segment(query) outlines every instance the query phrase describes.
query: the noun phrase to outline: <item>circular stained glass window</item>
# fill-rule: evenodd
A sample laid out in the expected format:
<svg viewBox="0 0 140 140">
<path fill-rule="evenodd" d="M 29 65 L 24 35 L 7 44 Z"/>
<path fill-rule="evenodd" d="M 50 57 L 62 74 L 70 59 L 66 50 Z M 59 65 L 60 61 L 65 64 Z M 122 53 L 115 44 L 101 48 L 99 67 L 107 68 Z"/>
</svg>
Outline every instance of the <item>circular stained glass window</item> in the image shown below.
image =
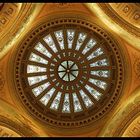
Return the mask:
<svg viewBox="0 0 140 140">
<path fill-rule="evenodd" d="M 79 23 L 75 23 L 76 20 L 71 20 L 72 24 L 67 20 L 60 20 L 49 23 L 36 28 L 27 39 L 24 40 L 17 55 L 16 74 L 16 82 L 22 100 L 29 110 L 37 117 L 47 123 L 66 127 L 86 124 L 94 121 L 102 117 L 112 106 L 119 95 L 122 83 L 122 62 L 118 47 L 108 36 L 103 30 L 96 26 L 82 21 Z"/>
</svg>

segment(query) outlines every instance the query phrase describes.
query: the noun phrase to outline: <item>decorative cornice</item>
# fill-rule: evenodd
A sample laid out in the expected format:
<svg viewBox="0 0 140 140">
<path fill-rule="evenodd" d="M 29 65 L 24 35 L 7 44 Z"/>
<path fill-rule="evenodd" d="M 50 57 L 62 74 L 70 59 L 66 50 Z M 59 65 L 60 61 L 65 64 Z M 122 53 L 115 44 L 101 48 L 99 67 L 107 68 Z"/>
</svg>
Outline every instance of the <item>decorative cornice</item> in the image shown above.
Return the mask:
<svg viewBox="0 0 140 140">
<path fill-rule="evenodd" d="M 130 17 L 134 16 L 133 17 L 134 20 L 138 20 L 140 18 L 138 12 L 135 12 L 135 8 L 134 10 L 132 5 L 131 7 L 131 4 L 123 4 L 119 5 L 122 7 L 122 6 L 125 8 L 119 10 L 122 10 L 122 14 L 128 12 L 130 8 L 131 10 L 132 8 L 133 12 L 132 10 L 128 17 L 126 14 L 126 17 L 124 16 L 125 17 L 123 18 L 115 11 L 117 8 L 116 9 L 109 4 L 98 4 L 101 9 L 114 21 L 120 26 L 126 30 L 133 35 L 137 37 L 140 37 L 140 28 L 136 27 L 134 23 L 132 21 Z M 130 20 L 125 20 L 125 18 L 129 18 L 128 19 Z"/>
</svg>

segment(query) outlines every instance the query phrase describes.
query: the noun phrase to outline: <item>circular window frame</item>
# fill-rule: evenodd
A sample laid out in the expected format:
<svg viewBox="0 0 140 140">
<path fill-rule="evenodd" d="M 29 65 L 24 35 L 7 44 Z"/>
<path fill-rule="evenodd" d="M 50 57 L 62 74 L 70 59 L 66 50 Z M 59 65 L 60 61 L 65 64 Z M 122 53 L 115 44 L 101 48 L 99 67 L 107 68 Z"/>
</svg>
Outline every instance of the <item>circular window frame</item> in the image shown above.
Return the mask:
<svg viewBox="0 0 140 140">
<path fill-rule="evenodd" d="M 72 127 L 77 127 L 85 125 L 87 125 L 90 123 L 92 123 L 102 118 L 112 108 L 120 96 L 122 87 L 123 87 L 124 72 L 123 67 L 123 59 L 122 59 L 119 51 L 119 47 L 116 46 L 118 45 L 106 32 L 105 34 L 104 30 L 99 27 L 95 24 L 79 19 L 67 18 L 63 18 L 61 19 L 57 19 L 53 20 L 50 22 L 43 23 L 43 24 L 36 27 L 36 29 L 32 31 L 25 41 L 24 40 L 19 50 L 16 57 L 16 66 L 14 72 L 15 70 L 16 75 L 14 79 L 17 86 L 17 91 L 18 89 L 19 96 L 23 104 L 24 104 L 28 111 L 32 113 L 33 115 L 34 116 L 40 120 L 47 123 L 47 124 L 60 127 L 67 127 L 65 128 Z M 35 109 L 24 95 L 24 92 L 22 88 L 21 89 L 22 86 L 20 82 L 20 75 L 18 74 L 20 69 L 21 59 L 22 53 L 23 55 L 26 48 L 27 50 L 28 45 L 33 43 L 34 40 L 32 38 L 37 35 L 38 35 L 45 30 L 49 28 L 57 25 L 58 24 L 62 25 L 65 24 L 74 24 L 79 25 L 95 32 L 104 39 L 105 39 L 107 43 L 111 46 L 113 51 L 115 54 L 118 66 L 118 78 L 117 85 L 113 94 L 108 104 L 106 104 L 104 108 L 96 113 L 95 114 L 95 115 L 88 117 L 85 119 L 78 121 L 71 121 L 73 122 L 65 121 L 60 121 L 53 119 L 48 118 L 43 115 Z M 32 102 L 35 103 L 35 101 Z"/>
</svg>

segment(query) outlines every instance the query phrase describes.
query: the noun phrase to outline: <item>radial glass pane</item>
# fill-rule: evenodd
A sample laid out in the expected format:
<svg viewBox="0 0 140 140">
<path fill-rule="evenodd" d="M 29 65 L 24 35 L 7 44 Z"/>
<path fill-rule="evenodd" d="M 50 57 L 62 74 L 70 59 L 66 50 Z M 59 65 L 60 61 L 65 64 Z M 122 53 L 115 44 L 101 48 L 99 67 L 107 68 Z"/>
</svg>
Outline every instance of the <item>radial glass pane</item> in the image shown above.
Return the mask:
<svg viewBox="0 0 140 140">
<path fill-rule="evenodd" d="M 73 68 L 72 64 L 73 66 L 74 62 L 72 61 L 68 61 L 68 65 L 69 69 L 72 65 L 72 67 Z"/>
<path fill-rule="evenodd" d="M 102 95 L 102 94 L 93 88 L 88 85 L 85 86 L 85 87 L 93 97 L 97 100 L 99 100 Z"/>
<path fill-rule="evenodd" d="M 78 70 L 78 66 L 75 64 L 74 64 L 71 69 L 74 70 Z"/>
<path fill-rule="evenodd" d="M 76 77 L 77 77 L 79 72 L 77 71 L 72 71 L 71 73 Z"/>
<path fill-rule="evenodd" d="M 71 49 L 72 47 L 73 42 L 75 33 L 75 30 L 69 29 L 67 31 L 67 36 L 68 48 Z"/>
<path fill-rule="evenodd" d="M 100 88 L 104 90 L 106 89 L 107 85 L 107 83 L 100 80 L 92 79 L 90 77 L 89 82 L 90 82 Z"/>
<path fill-rule="evenodd" d="M 63 50 L 64 48 L 64 42 L 63 31 L 61 30 L 59 31 L 54 32 L 56 38 L 59 44 L 61 49 Z"/>
<path fill-rule="evenodd" d="M 74 111 L 74 112 L 78 112 L 82 111 L 82 108 L 79 100 L 76 94 L 77 93 L 73 93 L 72 95 L 73 97 Z"/>
<path fill-rule="evenodd" d="M 55 92 L 55 88 L 53 88 L 49 90 L 40 100 L 40 102 L 46 106 L 54 93 Z"/>
<path fill-rule="evenodd" d="M 61 96 L 62 93 L 60 92 L 58 92 L 52 103 L 50 107 L 50 109 L 57 110 L 58 110 L 60 102 Z"/>
<path fill-rule="evenodd" d="M 88 108 L 92 106 L 94 105 L 92 104 L 94 104 L 91 100 L 86 94 L 83 90 L 81 90 L 79 91 L 83 101 L 87 109 Z"/>
<path fill-rule="evenodd" d="M 47 44 L 55 53 L 58 52 L 58 51 L 52 38 L 50 34 L 48 35 L 44 38 L 44 40 Z"/>
<path fill-rule="evenodd" d="M 76 50 L 79 50 L 85 39 L 87 35 L 86 33 L 79 33 L 78 39 L 76 45 Z"/>
<path fill-rule="evenodd" d="M 66 69 L 60 65 L 58 68 L 58 71 L 65 71 Z"/>
<path fill-rule="evenodd" d="M 65 72 L 59 72 L 58 74 L 60 78 L 64 78 L 62 77 L 67 73 Z"/>
<path fill-rule="evenodd" d="M 69 77 L 67 72 L 63 78 L 64 81 L 69 81 Z"/>
<path fill-rule="evenodd" d="M 67 61 L 64 61 L 60 64 L 63 66 L 65 67 L 63 68 L 67 68 L 68 64 L 67 66 Z"/>
<path fill-rule="evenodd" d="M 44 47 L 40 42 L 34 47 L 35 49 L 36 50 L 43 54 L 49 58 L 51 58 L 52 54 L 45 48 L 47 47 Z"/>
<path fill-rule="evenodd" d="M 71 81 L 72 81 L 76 78 L 71 74 L 69 74 L 70 80 Z"/>
<path fill-rule="evenodd" d="M 94 39 L 90 39 L 83 50 L 82 53 L 85 54 L 96 45 L 96 41 Z"/>
<path fill-rule="evenodd" d="M 37 87 L 33 89 L 32 90 L 33 94 L 37 97 L 39 95 L 46 89 L 47 89 L 50 84 L 49 82 L 46 83 Z"/>
<path fill-rule="evenodd" d="M 90 64 L 91 67 L 96 67 L 105 66 L 109 66 L 109 63 L 107 59 L 101 59 L 103 60 L 99 60 L 95 62 Z"/>
<path fill-rule="evenodd" d="M 103 54 L 104 53 L 102 49 L 100 48 L 97 49 L 88 56 L 87 59 L 90 60 Z"/>
<path fill-rule="evenodd" d="M 30 86 L 40 82 L 46 79 L 47 79 L 47 75 L 42 75 L 44 76 L 40 76 L 28 77 L 28 82 Z"/>
<path fill-rule="evenodd" d="M 70 98 L 69 100 L 69 94 L 65 94 L 63 105 L 62 112 L 65 113 L 70 113 L 71 112 L 70 109 L 70 100 L 69 102 Z"/>
<path fill-rule="evenodd" d="M 30 57 L 29 58 L 30 61 L 32 61 L 44 64 L 48 64 L 48 61 L 44 59 L 38 55 L 34 54 L 36 53 L 31 53 Z"/>
<path fill-rule="evenodd" d="M 96 71 L 92 71 L 90 72 L 92 76 L 93 75 L 98 76 L 98 77 L 102 77 L 106 78 L 109 77 L 110 73 L 109 74 L 109 70 L 98 70 Z"/>
<path fill-rule="evenodd" d="M 42 72 L 46 72 L 46 68 L 33 65 L 27 65 L 27 73 L 35 73 Z"/>
</svg>

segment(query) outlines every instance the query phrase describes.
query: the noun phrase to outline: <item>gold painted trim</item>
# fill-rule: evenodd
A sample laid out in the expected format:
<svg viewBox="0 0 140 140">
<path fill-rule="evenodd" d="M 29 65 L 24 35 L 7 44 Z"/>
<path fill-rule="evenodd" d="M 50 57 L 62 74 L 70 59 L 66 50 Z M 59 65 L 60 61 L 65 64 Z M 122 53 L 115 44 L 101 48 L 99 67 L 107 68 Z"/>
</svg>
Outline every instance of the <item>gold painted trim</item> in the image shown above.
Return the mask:
<svg viewBox="0 0 140 140">
<path fill-rule="evenodd" d="M 107 121 L 105 126 L 103 128 L 98 136 L 101 137 L 107 137 L 105 136 L 110 137 L 115 136 L 119 137 L 122 136 L 129 126 L 136 118 L 140 116 L 140 87 L 134 91 L 132 95 L 133 96 L 131 96 L 126 100 L 128 101 L 124 101 L 121 105 L 115 112 L 113 116 Z"/>
<path fill-rule="evenodd" d="M 85 4 L 91 11 L 92 12 L 111 30 L 115 33 L 116 33 L 122 38 L 127 41 L 127 42 L 133 46 L 137 49 L 140 49 L 140 40 L 139 35 L 137 36 L 133 35 L 124 28 L 119 25 L 119 24 L 114 21 L 116 20 L 113 20 L 113 17 L 109 17 L 100 6 L 101 4 L 100 5 L 95 3 L 87 3 Z"/>
<path fill-rule="evenodd" d="M 24 3 L 26 4 L 22 4 L 19 10 L 19 13 L 17 17 L 18 17 L 16 22 L 14 23 L 16 23 L 13 28 L 9 31 L 10 33 L 10 38 L 9 36 L 5 36 L 7 37 L 6 39 L 2 38 L 2 41 L 5 43 L 2 45 L 0 45 L 0 59 L 5 56 L 8 52 L 17 42 L 20 38 L 25 32 L 27 28 L 31 25 L 32 21 L 33 21 L 40 11 L 42 7 L 45 4 L 37 4 L 39 3 L 35 4 L 35 3 L 28 4 Z M 13 31 L 16 30 L 16 32 L 14 33 L 11 32 Z M 9 37 L 9 41 L 8 39 Z"/>
</svg>

